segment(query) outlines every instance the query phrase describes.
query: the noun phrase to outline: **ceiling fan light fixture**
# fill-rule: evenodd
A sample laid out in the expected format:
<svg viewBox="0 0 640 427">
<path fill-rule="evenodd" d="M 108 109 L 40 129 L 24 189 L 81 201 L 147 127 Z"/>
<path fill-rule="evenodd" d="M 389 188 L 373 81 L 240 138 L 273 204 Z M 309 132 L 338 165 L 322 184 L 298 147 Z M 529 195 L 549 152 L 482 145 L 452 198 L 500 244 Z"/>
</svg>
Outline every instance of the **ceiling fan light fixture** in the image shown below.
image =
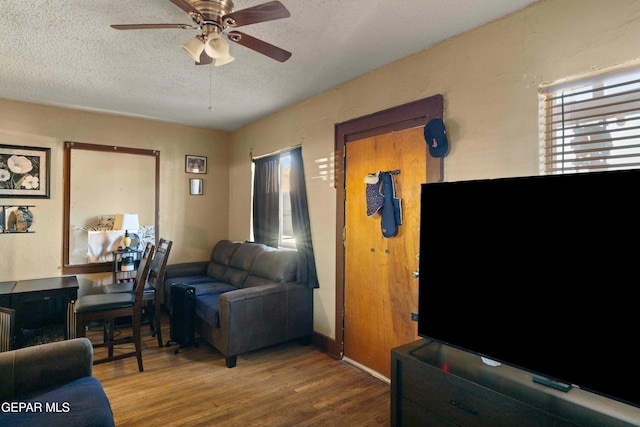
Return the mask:
<svg viewBox="0 0 640 427">
<path fill-rule="evenodd" d="M 200 62 L 200 56 L 205 48 L 205 44 L 200 37 L 195 37 L 186 43 L 182 47 L 189 55 L 195 62 Z"/>
<path fill-rule="evenodd" d="M 207 55 L 215 60 L 215 66 L 219 66 L 227 64 L 236 59 L 229 54 L 229 46 L 227 42 L 217 33 L 211 33 L 207 38 L 204 46 L 204 50 Z"/>
<path fill-rule="evenodd" d="M 199 35 L 181 46 L 198 65 L 206 65 L 214 63 L 219 66 L 232 62 L 235 58 L 229 54 L 229 46 L 227 41 L 221 37 L 224 33 L 226 39 L 280 62 L 285 62 L 291 57 L 291 53 L 271 44 L 251 36 L 235 31 L 227 31 L 228 28 L 233 28 L 291 17 L 286 7 L 279 1 L 270 1 L 240 10 L 234 11 L 233 0 L 171 0 L 171 2 L 189 15 L 193 21 L 194 25 L 161 23 L 155 24 L 136 24 L 112 25 L 112 28 L 119 30 L 162 29 L 197 29 L 201 31 Z"/>
<path fill-rule="evenodd" d="M 236 58 L 230 55 L 224 56 L 226 57 L 216 59 L 214 64 L 216 67 L 224 65 L 234 61 L 235 59 Z"/>
</svg>

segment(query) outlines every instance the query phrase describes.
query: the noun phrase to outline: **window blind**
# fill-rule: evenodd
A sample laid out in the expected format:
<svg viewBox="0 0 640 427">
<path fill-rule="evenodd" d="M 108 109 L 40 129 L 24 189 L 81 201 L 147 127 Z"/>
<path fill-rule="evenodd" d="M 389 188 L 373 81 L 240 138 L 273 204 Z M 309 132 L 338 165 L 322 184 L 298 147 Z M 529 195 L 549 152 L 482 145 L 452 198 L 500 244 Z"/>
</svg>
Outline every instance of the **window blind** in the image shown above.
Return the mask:
<svg viewBox="0 0 640 427">
<path fill-rule="evenodd" d="M 640 68 L 598 76 L 568 84 L 547 87 L 540 91 L 541 141 L 541 174 L 553 174 L 640 168 Z"/>
</svg>

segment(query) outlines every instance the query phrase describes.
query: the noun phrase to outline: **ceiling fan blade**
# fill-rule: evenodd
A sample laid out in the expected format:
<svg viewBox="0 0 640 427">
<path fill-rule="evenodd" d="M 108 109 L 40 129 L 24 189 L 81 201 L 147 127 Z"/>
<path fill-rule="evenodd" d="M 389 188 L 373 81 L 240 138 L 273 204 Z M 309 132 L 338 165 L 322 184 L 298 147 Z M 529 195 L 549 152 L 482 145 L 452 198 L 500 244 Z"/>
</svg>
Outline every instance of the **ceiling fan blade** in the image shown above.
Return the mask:
<svg viewBox="0 0 640 427">
<path fill-rule="evenodd" d="M 237 31 L 231 31 L 228 35 L 229 40 L 265 55 L 280 62 L 285 62 L 291 57 L 291 53 L 273 45 L 251 36 Z"/>
<path fill-rule="evenodd" d="M 180 8 L 184 11 L 189 14 L 193 14 L 191 13 L 202 16 L 201 15 L 200 11 L 194 7 L 188 2 L 184 0 L 170 0 L 171 2 Z"/>
<path fill-rule="evenodd" d="M 282 3 L 278 1 L 272 1 L 260 5 L 236 11 L 222 17 L 222 22 L 229 26 L 237 27 L 290 17 L 290 13 Z"/>
<path fill-rule="evenodd" d="M 212 63 L 213 61 L 214 60 L 210 57 L 203 51 L 200 56 L 200 61 L 195 63 L 197 64 L 195 65 L 207 65 Z"/>
<path fill-rule="evenodd" d="M 185 24 L 124 24 L 122 25 L 111 25 L 112 28 L 119 30 L 127 30 L 150 29 L 165 29 L 163 28 L 172 29 L 197 29 L 197 27 L 191 25 Z"/>
</svg>

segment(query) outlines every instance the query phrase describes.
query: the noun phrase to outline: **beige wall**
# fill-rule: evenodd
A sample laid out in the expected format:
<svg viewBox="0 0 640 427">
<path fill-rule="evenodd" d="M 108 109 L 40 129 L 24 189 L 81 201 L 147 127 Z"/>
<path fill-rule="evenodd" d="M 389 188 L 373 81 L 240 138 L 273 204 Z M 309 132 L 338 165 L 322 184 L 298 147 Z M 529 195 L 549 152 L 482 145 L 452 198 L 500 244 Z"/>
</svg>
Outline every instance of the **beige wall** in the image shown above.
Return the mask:
<svg viewBox="0 0 640 427">
<path fill-rule="evenodd" d="M 449 181 L 493 177 L 534 175 L 538 173 L 538 85 L 633 62 L 640 57 L 640 1 L 611 0 L 543 0 L 517 13 L 441 43 L 433 47 L 346 83 L 232 133 L 230 176 L 231 187 L 229 232 L 231 238 L 244 239 L 249 237 L 249 208 L 250 204 L 249 149 L 257 156 L 302 143 L 314 243 L 320 286 L 315 293 L 314 331 L 335 338 L 335 193 L 332 180 L 320 174 L 327 158 L 331 160 L 334 144 L 334 124 L 436 94 L 443 94 L 445 103 L 445 120 L 452 149 L 445 160 L 445 179 Z"/>
<path fill-rule="evenodd" d="M 0 199 L 0 204 L 15 203 L 35 205 L 33 234 L 0 234 L 0 281 L 55 276 L 62 275 L 63 171 L 63 142 L 68 141 L 160 150 L 160 236 L 174 240 L 170 263 L 192 260 L 207 260 L 214 242 L 228 237 L 229 212 L 226 207 L 229 194 L 228 150 L 229 136 L 227 132 L 202 129 L 140 119 L 85 112 L 0 99 L 0 144 L 51 147 L 51 199 Z M 188 154 L 208 157 L 208 174 L 185 174 L 185 157 Z M 204 196 L 190 196 L 188 190 L 189 177 L 204 178 Z M 93 276 L 84 276 L 80 279 L 98 279 Z"/>
</svg>

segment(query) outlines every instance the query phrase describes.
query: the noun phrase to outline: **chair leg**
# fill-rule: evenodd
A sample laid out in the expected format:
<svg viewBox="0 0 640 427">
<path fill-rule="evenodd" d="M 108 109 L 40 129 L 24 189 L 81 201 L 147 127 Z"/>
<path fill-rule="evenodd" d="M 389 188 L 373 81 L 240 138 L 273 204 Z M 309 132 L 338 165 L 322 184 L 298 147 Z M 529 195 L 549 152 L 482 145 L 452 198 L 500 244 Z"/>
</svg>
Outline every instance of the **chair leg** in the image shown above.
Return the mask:
<svg viewBox="0 0 640 427">
<path fill-rule="evenodd" d="M 66 326 L 64 335 L 64 339 L 71 339 L 76 338 L 76 323 L 75 304 L 75 300 L 72 300 L 67 303 L 66 319 L 65 317 L 66 322 Z"/>
<path fill-rule="evenodd" d="M 109 343 L 113 342 L 114 338 L 115 319 L 108 319 L 104 321 L 103 328 L 103 342 L 109 342 Z M 113 357 L 114 347 L 113 345 L 108 345 L 108 357 Z"/>
<path fill-rule="evenodd" d="M 139 317 L 133 321 L 133 335 L 135 347 L 136 357 L 138 362 L 139 372 L 143 372 L 142 350 L 141 341 L 141 321 L 140 317 Z M 133 316 L 138 316 L 140 314 Z"/>
<path fill-rule="evenodd" d="M 156 325 L 154 324 L 155 318 L 153 315 L 153 300 L 149 300 L 148 302 L 147 300 L 147 305 L 144 310 L 144 314 L 149 321 L 149 330 L 151 331 L 151 335 L 155 335 L 156 333 Z"/>
<path fill-rule="evenodd" d="M 161 348 L 164 346 L 163 344 L 161 326 L 161 312 L 160 301 L 158 300 L 154 300 L 154 318 L 155 316 L 154 326 L 156 333 L 157 338 L 159 347 Z"/>
<path fill-rule="evenodd" d="M 148 301 L 144 311 L 144 316 L 149 322 L 150 329 L 151 335 L 156 337 L 160 348 L 164 347 L 162 338 L 161 323 L 161 313 L 160 306 L 156 302 L 155 298 Z"/>
<path fill-rule="evenodd" d="M 75 320 L 75 328 L 76 326 L 75 336 L 79 338 L 80 337 L 85 337 L 86 335 L 85 326 L 85 322 L 84 318 L 82 314 L 75 314 L 76 319 Z"/>
</svg>

